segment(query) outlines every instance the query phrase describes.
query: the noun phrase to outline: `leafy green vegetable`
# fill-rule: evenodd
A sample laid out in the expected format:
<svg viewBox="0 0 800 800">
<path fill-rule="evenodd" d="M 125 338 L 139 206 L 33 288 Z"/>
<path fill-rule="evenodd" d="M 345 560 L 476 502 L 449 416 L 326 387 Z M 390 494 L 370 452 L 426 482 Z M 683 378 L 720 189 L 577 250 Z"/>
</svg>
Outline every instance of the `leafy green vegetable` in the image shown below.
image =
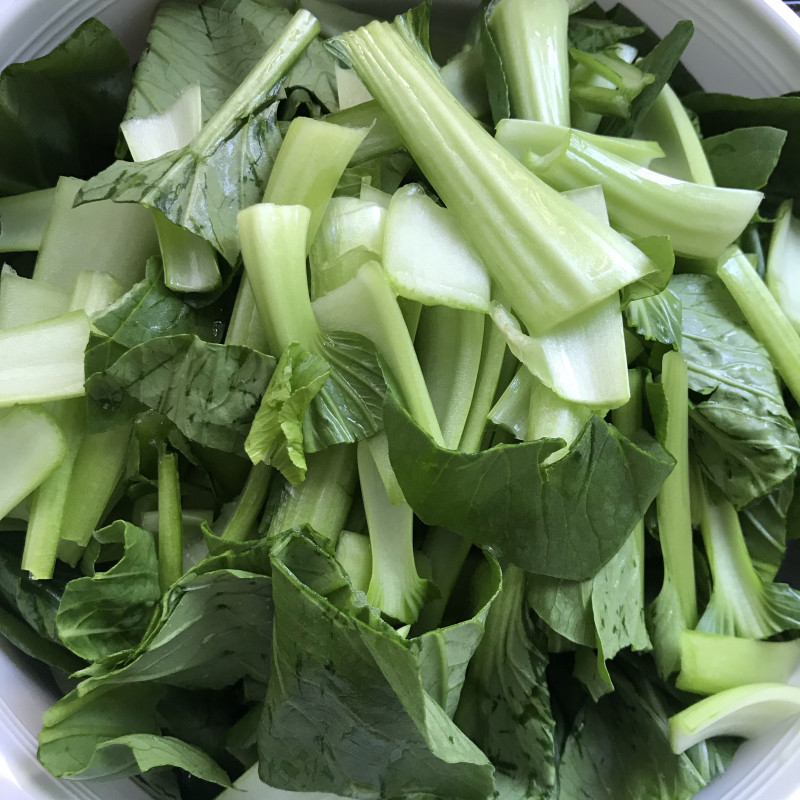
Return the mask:
<svg viewBox="0 0 800 800">
<path fill-rule="evenodd" d="M 388 404 L 384 412 L 391 462 L 407 501 L 426 524 L 446 526 L 529 571 L 578 581 L 594 575 L 618 550 L 672 468 L 672 458 L 652 440 L 630 441 L 595 416 L 587 425 L 568 453 L 555 463 L 543 464 L 546 458 L 561 447 L 558 440 L 544 440 L 514 445 L 501 445 L 477 454 L 451 452 L 436 446 L 397 405 Z"/>
<path fill-rule="evenodd" d="M 766 194 L 781 198 L 798 197 L 798 166 L 800 162 L 800 97 L 791 95 L 780 97 L 754 98 L 725 94 L 697 92 L 682 98 L 687 107 L 698 114 L 701 129 L 706 137 L 712 137 L 735 129 L 767 126 L 786 131 L 787 135 L 778 163 L 765 189 Z"/>
<path fill-rule="evenodd" d="M 572 14 L 569 19 L 568 30 L 569 43 L 571 47 L 590 53 L 601 51 L 619 42 L 630 38 L 644 32 L 647 26 L 634 26 L 621 25 L 607 19 L 595 19 L 576 14 Z"/>
<path fill-rule="evenodd" d="M 658 96 L 662 88 L 669 80 L 682 54 L 692 37 L 694 30 L 693 24 L 687 20 L 682 20 L 645 56 L 636 63 L 641 72 L 652 74 L 654 81 L 644 88 L 632 102 L 630 114 L 627 118 L 606 117 L 602 122 L 598 132 L 608 136 L 631 136 L 639 120 L 644 116 Z"/>
<path fill-rule="evenodd" d="M 145 278 L 92 321 L 93 328 L 85 359 L 86 376 L 106 370 L 126 351 L 146 341 L 166 335 L 193 334 L 208 342 L 216 342 L 220 339 L 222 323 L 219 319 L 219 310 L 212 305 L 199 309 L 194 308 L 166 288 L 159 257 L 148 260 Z"/>
<path fill-rule="evenodd" d="M 785 554 L 787 533 L 787 518 L 794 495 L 795 488 L 793 479 L 789 478 L 780 484 L 770 492 L 753 501 L 740 510 L 740 521 L 742 529 L 753 564 L 760 577 L 766 581 L 773 580 Z"/>
<path fill-rule="evenodd" d="M 275 606 L 274 679 L 270 683 L 258 737 L 260 775 L 274 786 L 303 791 L 320 790 L 384 800 L 409 796 L 458 797 L 468 800 L 483 800 L 492 790 L 492 765 L 450 720 L 442 707 L 427 693 L 419 672 L 419 650 L 386 625 L 352 588 L 334 558 L 304 534 L 293 531 L 277 544 L 272 554 Z M 326 722 L 323 730 L 307 725 L 307 713 Z M 298 752 L 305 753 L 301 765 L 293 755 Z M 297 702 L 302 702 L 303 714 L 297 714 Z"/>
<path fill-rule="evenodd" d="M 786 409 L 778 380 L 768 355 L 745 322 L 741 313 L 720 281 L 709 276 L 685 274 L 674 276 L 669 289 L 677 295 L 682 304 L 683 332 L 681 351 L 689 366 L 689 389 L 707 398 L 694 404 L 690 411 L 692 448 L 702 470 L 737 508 L 764 494 L 794 472 L 800 450 L 800 440 L 793 422 Z"/>
<path fill-rule="evenodd" d="M 147 629 L 160 596 L 155 543 L 151 533 L 119 520 L 94 535 L 100 543 L 124 543 L 124 555 L 116 564 L 106 571 L 70 581 L 64 590 L 56 619 L 59 637 L 70 650 L 88 661 L 95 661 L 136 646 Z"/>
<path fill-rule="evenodd" d="M 526 601 L 525 591 L 526 577 L 520 569 L 512 567 L 505 570 L 503 590 L 491 608 L 486 621 L 486 633 L 469 668 L 463 696 L 456 717 L 459 724 L 490 758 L 497 768 L 496 781 L 500 797 L 547 797 L 554 791 L 556 780 L 555 724 L 550 707 L 550 699 L 545 673 L 548 662 L 543 631 L 537 628 Z"/>
<path fill-rule="evenodd" d="M 244 80 L 187 146 L 146 162 L 117 162 L 86 184 L 75 201 L 80 204 L 104 199 L 145 204 L 162 212 L 171 221 L 210 241 L 231 264 L 235 263 L 239 254 L 239 241 L 235 231 L 238 211 L 261 200 L 280 143 L 275 104 L 266 105 L 273 97 L 274 87 L 313 39 L 318 29 L 317 21 L 305 12 L 299 12 L 290 21 Z"/>
<path fill-rule="evenodd" d="M 180 767 L 198 776 L 224 786 L 231 785 L 228 777 L 214 761 L 197 748 L 173 738 L 158 735 L 154 720 L 156 704 L 162 691 L 158 686 L 141 687 L 135 686 L 101 690 L 81 696 L 75 690 L 46 712 L 39 740 L 38 758 L 55 776 L 103 779 L 128 777 L 153 768 L 167 765 Z"/>
<path fill-rule="evenodd" d="M 676 758 L 672 754 L 667 729 L 667 719 L 679 706 L 674 697 L 643 674 L 630 673 L 617 670 L 611 672 L 616 691 L 596 703 L 587 703 L 576 716 L 565 744 L 559 770 L 561 796 L 605 800 L 627 797 L 633 800 L 690 800 L 720 769 L 717 762 L 727 763 L 727 757 L 708 750 L 696 749 Z"/>
<path fill-rule="evenodd" d="M 0 128 L 4 131 L 0 141 L 0 196 L 53 186 L 60 175 L 72 175 L 88 179 L 111 160 L 131 81 L 129 58 L 124 48 L 110 30 L 96 19 L 90 19 L 77 28 L 71 36 L 48 55 L 25 64 L 15 64 L 6 68 L 0 76 Z"/>
<path fill-rule="evenodd" d="M 244 455 L 244 443 L 258 405 L 274 369 L 274 358 L 243 347 L 207 343 L 192 335 L 183 334 L 175 336 L 161 336 L 133 347 L 116 360 L 105 372 L 96 373 L 86 382 L 93 427 L 97 430 L 104 430 L 131 419 L 143 409 L 154 410 L 164 415 L 191 441 L 226 452 Z"/>
<path fill-rule="evenodd" d="M 309 404 L 320 390 L 330 374 L 330 368 L 321 357 L 308 352 L 297 343 L 292 343 L 280 358 L 260 405 L 245 443 L 245 449 L 254 464 L 262 462 L 273 465 L 292 483 L 299 483 L 305 477 L 306 467 L 305 455 L 303 451 L 303 418 Z"/>
<path fill-rule="evenodd" d="M 782 149 L 787 137 L 786 131 L 767 125 L 735 129 L 715 136 L 704 138 L 702 144 L 715 179 L 718 185 L 746 189 L 760 189 L 767 184 L 778 162 Z"/>
<path fill-rule="evenodd" d="M 680 349 L 682 342 L 682 307 L 680 298 L 669 288 L 655 295 L 631 301 L 625 309 L 625 313 L 628 324 L 644 337 L 653 341 L 674 345 Z"/>
</svg>

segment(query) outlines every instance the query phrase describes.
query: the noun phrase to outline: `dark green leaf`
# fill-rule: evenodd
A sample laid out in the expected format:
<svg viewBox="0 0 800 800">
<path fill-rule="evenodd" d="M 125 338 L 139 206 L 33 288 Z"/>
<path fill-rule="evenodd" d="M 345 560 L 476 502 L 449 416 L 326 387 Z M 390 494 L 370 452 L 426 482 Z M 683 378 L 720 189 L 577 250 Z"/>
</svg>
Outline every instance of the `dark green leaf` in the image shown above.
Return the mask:
<svg viewBox="0 0 800 800">
<path fill-rule="evenodd" d="M 237 216 L 239 211 L 261 201 L 272 166 L 281 142 L 276 120 L 276 103 L 243 118 L 235 120 L 221 138 L 195 150 L 192 144 L 149 161 L 137 162 L 117 161 L 83 186 L 76 198 L 77 204 L 109 199 L 119 202 L 140 203 L 159 210 L 171 221 L 209 241 L 230 264 L 235 263 L 239 255 Z"/>
<path fill-rule="evenodd" d="M 83 661 L 72 654 L 67 649 L 40 635 L 16 614 L 5 608 L 4 604 L 0 603 L 0 635 L 18 649 L 27 655 L 47 665 L 68 675 L 78 670 L 85 665 Z"/>
<path fill-rule="evenodd" d="M 592 577 L 615 554 L 647 508 L 674 464 L 672 459 L 653 439 L 632 443 L 596 416 L 587 424 L 565 457 L 547 465 L 543 461 L 562 446 L 560 440 L 544 440 L 496 447 L 473 455 L 440 449 L 395 403 L 388 403 L 384 412 L 391 462 L 407 501 L 426 524 L 445 526 L 530 572 L 576 580 Z"/>
<path fill-rule="evenodd" d="M 220 688 L 229 686 L 246 676 L 265 684 L 269 677 L 269 657 L 272 635 L 272 592 L 266 541 L 233 546 L 220 555 L 206 559 L 187 573 L 165 595 L 145 637 L 135 649 L 97 663 L 80 674 L 87 677 L 76 691 L 81 695 L 113 685 L 147 683 L 193 688 Z"/>
<path fill-rule="evenodd" d="M 372 800 L 457 797 L 463 800 L 483 800 L 492 792 L 492 767 L 483 755 L 450 720 L 442 707 L 427 693 L 420 677 L 419 650 L 380 619 L 378 612 L 366 605 L 363 593 L 355 593 L 335 559 L 305 535 L 294 532 L 284 536 L 272 552 L 275 607 L 275 637 L 273 671 L 258 739 L 261 777 L 275 787 L 303 791 L 326 791 Z M 324 725 L 309 725 L 309 719 L 324 721 Z"/>
<path fill-rule="evenodd" d="M 94 534 L 99 543 L 124 544 L 124 556 L 106 572 L 74 579 L 65 588 L 56 621 L 60 638 L 69 649 L 86 660 L 93 661 L 136 646 L 146 631 L 160 596 L 156 548 L 153 534 L 126 522 L 118 521 Z"/>
<path fill-rule="evenodd" d="M 107 165 L 113 158 L 118 129 L 131 83 L 129 56 L 111 31 L 97 19 L 90 19 L 47 56 L 26 63 L 7 66 L 0 78 L 0 196 L 53 186 L 61 174 L 88 178 Z"/>
<path fill-rule="evenodd" d="M 642 33 L 647 29 L 644 25 L 634 26 L 621 25 L 609 20 L 591 18 L 578 15 L 571 15 L 569 19 L 568 34 L 570 47 L 576 48 L 582 51 L 591 53 L 603 50 L 622 41 L 629 39 Z"/>
<path fill-rule="evenodd" d="M 107 371 L 91 376 L 87 382 L 90 422 L 94 429 L 104 430 L 131 419 L 143 409 L 149 409 L 165 415 L 190 441 L 222 451 L 244 455 L 244 442 L 262 396 L 273 372 L 275 359 L 244 347 L 207 343 L 194 336 L 185 335 L 163 336 L 143 343 L 125 352 Z"/>
<path fill-rule="evenodd" d="M 768 126 L 739 128 L 701 140 L 703 147 L 716 183 L 721 186 L 744 189 L 759 190 L 767 184 L 779 160 L 781 152 L 787 137 L 786 131 Z"/>
<path fill-rule="evenodd" d="M 690 21 L 682 20 L 645 56 L 636 63 L 641 72 L 653 74 L 655 80 L 645 87 L 632 102 L 630 114 L 627 118 L 607 117 L 602 120 L 598 132 L 610 136 L 630 136 L 669 80 L 685 49 L 692 37 L 694 28 Z"/>
<path fill-rule="evenodd" d="M 670 715 L 681 709 L 682 704 L 643 674 L 627 668 L 625 672 L 613 669 L 611 675 L 616 691 L 596 703 L 587 703 L 575 720 L 565 746 L 559 768 L 560 798 L 567 800 L 590 798 L 594 800 L 689 800 L 715 775 L 715 759 L 709 757 L 713 747 L 704 745 L 677 756 L 672 753 L 669 742 L 667 722 Z"/>
<path fill-rule="evenodd" d="M 322 352 L 331 369 L 328 379 L 312 400 L 303 422 L 304 445 L 308 452 L 315 452 L 335 444 L 356 442 L 378 433 L 383 428 L 383 405 L 387 390 L 386 378 L 374 346 L 369 340 L 358 334 L 340 331 L 331 333 L 322 342 Z"/>
<path fill-rule="evenodd" d="M 498 771 L 496 778 L 500 798 L 544 798 L 552 796 L 556 781 L 555 723 L 550 708 L 550 698 L 545 672 L 548 662 L 545 635 L 534 627 L 525 594 L 525 574 L 515 567 L 505 569 L 503 589 L 490 610 L 486 623 L 486 633 L 470 666 L 457 718 L 458 723 L 491 759 Z"/>
<path fill-rule="evenodd" d="M 216 342 L 220 340 L 222 332 L 222 324 L 217 318 L 217 309 L 212 306 L 201 309 L 195 309 L 174 293 L 167 289 L 164 283 L 161 259 L 156 257 L 148 260 L 145 279 L 134 286 L 114 304 L 92 321 L 94 330 L 85 357 L 87 376 L 107 369 L 127 350 L 143 342 L 163 335 L 195 334 L 205 341 Z"/>
<path fill-rule="evenodd" d="M 758 126 L 768 126 L 786 131 L 787 135 L 778 164 L 764 191 L 779 198 L 800 198 L 800 96 L 789 96 L 766 98 L 751 98 L 725 94 L 709 94 L 698 92 L 683 98 L 684 104 L 698 114 L 704 136 L 711 137 L 736 129 Z"/>
<path fill-rule="evenodd" d="M 747 325 L 737 305 L 719 280 L 710 276 L 684 274 L 673 277 L 669 288 L 681 299 L 683 322 L 682 353 L 688 364 L 689 390 L 707 397 L 690 408 L 690 434 L 693 451 L 702 470 L 737 508 L 766 493 L 794 472 L 800 451 L 800 438 L 783 401 L 781 386 L 767 352 Z"/>
</svg>

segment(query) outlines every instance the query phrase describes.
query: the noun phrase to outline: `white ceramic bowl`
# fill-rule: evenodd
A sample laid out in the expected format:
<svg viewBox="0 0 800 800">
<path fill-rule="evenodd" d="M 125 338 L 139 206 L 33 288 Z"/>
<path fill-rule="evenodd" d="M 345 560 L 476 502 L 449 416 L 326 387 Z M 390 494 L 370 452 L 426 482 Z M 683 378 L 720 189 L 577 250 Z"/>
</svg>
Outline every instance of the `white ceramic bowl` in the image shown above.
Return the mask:
<svg viewBox="0 0 800 800">
<path fill-rule="evenodd" d="M 761 96 L 800 90 L 800 19 L 779 0 L 626 0 L 626 5 L 650 24 L 657 33 L 663 36 L 678 19 L 689 18 L 695 22 L 695 34 L 683 61 L 707 90 Z M 87 785 L 53 778 L 35 761 L 36 738 L 43 712 L 54 700 L 38 668 L 0 637 L 0 798 L 4 800 L 147 800 L 148 796 L 129 781 Z M 0 0 L 0 67 L 46 54 L 86 18 L 96 15 L 119 34 L 133 58 L 142 48 L 156 0 Z M 786 725 L 742 746 L 728 772 L 698 795 L 696 800 L 800 800 L 800 722 Z M 226 792 L 226 800 L 244 796 L 270 800 L 329 800 L 333 795 L 287 793 L 241 782 L 237 786 L 251 792 Z M 446 6 L 450 19 L 462 21 L 478 0 L 437 0 L 437 7 Z M 401 0 L 350 0 L 346 4 L 356 8 L 401 8 L 410 4 Z M 615 2 L 600 0 L 602 6 L 609 7 Z"/>
</svg>

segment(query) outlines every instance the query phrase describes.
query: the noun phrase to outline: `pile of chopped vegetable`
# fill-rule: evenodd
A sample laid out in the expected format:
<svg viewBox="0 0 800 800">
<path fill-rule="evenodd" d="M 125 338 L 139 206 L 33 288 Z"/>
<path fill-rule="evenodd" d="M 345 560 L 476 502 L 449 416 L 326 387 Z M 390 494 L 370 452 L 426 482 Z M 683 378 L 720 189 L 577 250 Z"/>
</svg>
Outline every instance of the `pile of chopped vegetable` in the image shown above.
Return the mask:
<svg viewBox="0 0 800 800">
<path fill-rule="evenodd" d="M 688 799 L 727 767 L 740 738 L 800 713 L 800 592 L 777 578 L 798 514 L 793 507 L 800 442 L 800 222 L 791 209 L 800 189 L 800 96 L 759 99 L 704 93 L 679 62 L 693 26 L 681 21 L 662 41 L 621 5 L 608 12 L 576 0 L 493 0 L 480 8 L 459 50 L 435 59 L 429 47 L 429 4 L 383 22 L 316 0 L 288 9 L 276 0 L 208 0 L 162 5 L 136 68 L 110 30 L 91 19 L 49 55 L 0 74 L 0 456 L 0 634 L 49 667 L 64 696 L 45 713 L 38 759 L 55 776 L 84 780 L 133 777 L 155 797 L 203 799 L 237 783 L 378 800 Z"/>
</svg>

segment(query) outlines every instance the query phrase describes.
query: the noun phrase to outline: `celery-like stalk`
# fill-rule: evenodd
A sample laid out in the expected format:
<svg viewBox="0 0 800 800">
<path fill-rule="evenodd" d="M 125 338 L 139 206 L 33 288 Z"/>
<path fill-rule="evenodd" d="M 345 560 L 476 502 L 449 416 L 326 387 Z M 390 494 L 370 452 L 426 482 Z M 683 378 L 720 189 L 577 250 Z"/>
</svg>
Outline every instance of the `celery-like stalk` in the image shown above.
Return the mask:
<svg viewBox="0 0 800 800">
<path fill-rule="evenodd" d="M 264 196 L 264 202 L 304 205 L 310 209 L 308 247 L 312 243 L 320 224 L 326 206 L 345 168 L 368 132 L 366 128 L 349 128 L 314 119 L 297 117 L 291 123 L 270 174 Z"/>
<path fill-rule="evenodd" d="M 312 298 L 317 298 L 347 282 L 363 264 L 370 260 L 380 259 L 383 248 L 386 208 L 376 203 L 356 198 L 343 196 L 332 198 L 328 203 L 319 229 L 309 251 L 309 266 Z"/>
<path fill-rule="evenodd" d="M 728 289 L 761 343 L 767 350 L 776 369 L 794 397 L 800 402 L 800 335 L 786 316 L 778 302 L 758 275 L 749 260 L 739 249 L 735 248 L 718 269 L 717 274 Z"/>
<path fill-rule="evenodd" d="M 419 187 L 412 184 L 400 188 L 392 198 L 386 219 L 382 262 L 392 288 L 401 296 L 429 305 L 444 305 L 449 307 L 481 312 L 489 311 L 490 281 L 483 264 L 448 210 L 437 205 Z"/>
<path fill-rule="evenodd" d="M 666 417 L 657 428 L 661 442 L 677 463 L 657 495 L 656 504 L 660 543 L 664 565 L 664 577 L 661 591 L 649 609 L 649 620 L 657 664 L 662 675 L 669 675 L 678 667 L 678 643 L 681 632 L 696 625 L 697 615 L 690 491 L 688 443 L 688 376 L 686 363 L 679 353 L 671 351 L 663 357 L 661 382 Z"/>
<path fill-rule="evenodd" d="M 796 717 L 800 712 L 800 688 L 783 684 L 761 683 L 729 689 L 701 700 L 670 718 L 669 723 L 670 741 L 674 753 L 681 753 L 696 744 L 714 736 L 733 736 L 752 738 L 783 721 Z"/>
<path fill-rule="evenodd" d="M 704 185 L 714 186 L 715 182 L 699 137 L 690 117 L 674 90 L 666 83 L 645 116 L 638 124 L 636 132 L 637 137 L 656 140 L 664 148 L 664 157 L 653 166 L 655 170 L 671 177 Z"/>
<path fill-rule="evenodd" d="M 677 687 L 696 694 L 707 695 L 744 685 L 758 683 L 795 683 L 800 677 L 800 641 L 765 642 L 735 636 L 721 635 L 698 631 L 684 631 L 680 639 L 680 652 L 681 670 L 676 679 Z"/>
<path fill-rule="evenodd" d="M 306 239 L 311 212 L 304 206 L 261 203 L 239 212 L 239 228 L 242 253 L 246 272 L 271 352 L 280 354 L 293 342 L 298 342 L 307 350 L 315 352 L 320 331 L 311 307 L 306 276 Z"/>
<path fill-rule="evenodd" d="M 89 336 L 89 320 L 83 311 L 75 311 L 55 318 L 15 328 L 0 334 L 0 408 L 18 403 L 44 402 L 82 396 L 85 392 L 84 385 L 84 352 Z"/>
<path fill-rule="evenodd" d="M 765 281 L 771 293 L 796 331 L 800 332 L 800 219 L 793 215 L 793 201 L 790 199 L 783 202 L 777 211 L 767 257 Z"/>
<path fill-rule="evenodd" d="M 439 445 L 444 445 L 441 429 L 407 328 L 400 309 L 379 265 L 375 262 L 369 262 L 360 269 L 356 276 L 343 286 L 314 301 L 313 310 L 321 327 L 327 330 L 343 330 L 358 333 L 375 343 L 378 353 L 385 359 L 398 383 L 403 398 L 413 417 Z"/>
<path fill-rule="evenodd" d="M 52 412 L 63 434 L 66 445 L 64 456 L 59 465 L 31 496 L 29 519 L 21 565 L 23 570 L 27 570 L 35 580 L 44 580 L 52 577 L 59 543 L 62 518 L 73 467 L 82 439 L 85 428 L 85 402 L 78 397 L 52 405 Z"/>
<path fill-rule="evenodd" d="M 159 582 L 163 594 L 183 575 L 183 523 L 181 509 L 180 481 L 178 473 L 176 453 L 164 452 L 159 455 L 158 464 L 158 548 Z"/>
<path fill-rule="evenodd" d="M 338 55 L 351 64 L 394 123 L 412 156 L 469 238 L 492 276 L 512 300 L 514 308 L 531 333 L 541 333 L 596 303 L 653 270 L 650 260 L 629 242 L 532 176 L 468 114 L 448 90 L 416 44 L 409 44 L 391 24 L 375 22 L 354 32 L 346 33 L 329 43 Z"/>
<path fill-rule="evenodd" d="M 114 276 L 108 273 L 89 270 L 84 270 L 77 275 L 70 298 L 69 311 L 82 310 L 90 317 L 104 310 L 122 296 L 125 292 L 124 288 Z"/>
<path fill-rule="evenodd" d="M 250 538 L 254 538 L 258 516 L 263 508 L 274 471 L 271 467 L 263 463 L 257 463 L 251 468 L 233 514 L 225 526 L 220 538 L 238 542 L 244 541 Z"/>
<path fill-rule="evenodd" d="M 335 545 L 349 513 L 356 484 L 356 449 L 354 445 L 344 444 L 331 446 L 319 452 L 307 454 L 307 476 L 303 482 L 295 486 L 287 483 L 276 509 L 269 523 L 269 536 L 302 525 L 308 525 Z"/>
<path fill-rule="evenodd" d="M 550 185 L 562 191 L 597 184 L 603 187 L 610 220 L 614 227 L 631 236 L 668 235 L 676 252 L 693 257 L 717 257 L 738 238 L 755 213 L 763 197 L 761 192 L 701 185 L 672 178 L 635 164 L 588 139 L 587 135 L 564 130 L 560 137 L 549 126 L 538 126 L 540 131 L 539 142 L 531 134 L 528 139 L 531 149 L 523 161 L 529 168 Z"/>
<path fill-rule="evenodd" d="M 264 194 L 264 203 L 304 206 L 309 210 L 308 232 L 303 240 L 306 254 L 314 239 L 326 207 L 342 174 L 353 154 L 366 135 L 366 129 L 352 129 L 306 118 L 296 118 L 291 124 L 273 166 Z M 242 279 L 232 315 L 226 343 L 243 344 L 256 348 L 264 343 L 260 329 L 254 322 L 253 310 L 255 303 L 249 279 L 245 274 Z"/>
<path fill-rule="evenodd" d="M 415 622 L 431 588 L 429 582 L 419 577 L 415 562 L 413 544 L 413 511 L 407 504 L 393 505 L 388 496 L 367 442 L 359 442 L 358 447 L 358 467 L 362 496 L 368 524 L 372 557 L 372 572 L 367 593 L 368 601 L 392 618 L 410 624 Z"/>
<path fill-rule="evenodd" d="M 128 454 L 128 443 L 131 433 L 131 425 L 123 425 L 108 431 L 84 434 L 73 463 L 61 519 L 58 557 L 74 566 L 80 558 L 94 531 L 98 526 L 122 474 Z"/>
<path fill-rule="evenodd" d="M 522 161 L 529 151 L 552 150 L 563 146 L 567 135 L 588 145 L 595 146 L 640 166 L 647 167 L 655 160 L 664 157 L 664 151 L 659 143 L 651 139 L 632 139 L 600 135 L 571 128 L 568 135 L 565 127 L 529 120 L 505 119 L 498 122 L 495 137 L 515 158 Z"/>
<path fill-rule="evenodd" d="M 489 21 L 489 29 L 499 52 L 509 92 L 512 115 L 519 118 L 540 120 L 560 125 L 569 125 L 569 61 L 567 35 L 569 8 L 567 0 L 501 0 L 493 8 Z"/>
<path fill-rule="evenodd" d="M 0 274 L 0 331 L 31 324 L 62 315 L 69 310 L 69 294 L 62 288 L 41 280 L 35 280 L 17 275 L 11 267 L 4 265 Z"/>
<path fill-rule="evenodd" d="M 383 111 L 377 102 L 372 100 L 352 107 L 338 111 L 324 118 L 327 122 L 350 128 L 366 128 L 370 130 L 351 158 L 351 165 L 356 165 L 403 149 L 403 141 L 389 118 Z"/>
<path fill-rule="evenodd" d="M 441 428 L 445 446 L 450 449 L 458 448 L 469 411 L 480 364 L 485 315 L 476 312 L 449 308 L 445 306 L 433 306 L 423 309 L 415 342 L 421 368 Z"/>
<path fill-rule="evenodd" d="M 158 209 L 152 209 L 162 256 L 165 284 L 175 292 L 208 292 L 218 288 L 221 282 L 216 253 L 208 241 L 170 221 Z M 189 144 L 202 128 L 202 108 L 200 87 L 195 85 L 188 89 L 165 111 L 147 118 L 131 119 L 122 122 L 121 129 L 134 161 L 144 161 L 159 157 L 170 151 L 179 149 Z"/>
<path fill-rule="evenodd" d="M 39 249 L 46 224 L 55 199 L 55 188 L 39 190 L 0 199 L 0 252 L 16 252 L 35 251 Z"/>
<path fill-rule="evenodd" d="M 85 182 L 69 177 L 61 177 L 56 187 L 54 203 L 43 237 L 34 272 L 35 279 L 48 281 L 68 291 L 72 290 L 76 275 L 87 268 L 110 273 L 116 277 L 126 290 L 143 278 L 147 258 L 158 253 L 157 236 L 150 211 L 140 205 L 106 200 L 73 208 L 74 199 Z"/>
<path fill-rule="evenodd" d="M 43 408 L 35 406 L 17 406 L 0 417 L 0 453 L 6 454 L 0 461 L 0 520 L 5 517 L 56 469 L 66 454 L 67 444 L 56 419 Z"/>
<path fill-rule="evenodd" d="M 369 537 L 363 534 L 342 530 L 336 548 L 336 558 L 350 578 L 352 584 L 355 589 L 366 593 L 368 589 L 372 572 L 372 556 Z"/>
</svg>

